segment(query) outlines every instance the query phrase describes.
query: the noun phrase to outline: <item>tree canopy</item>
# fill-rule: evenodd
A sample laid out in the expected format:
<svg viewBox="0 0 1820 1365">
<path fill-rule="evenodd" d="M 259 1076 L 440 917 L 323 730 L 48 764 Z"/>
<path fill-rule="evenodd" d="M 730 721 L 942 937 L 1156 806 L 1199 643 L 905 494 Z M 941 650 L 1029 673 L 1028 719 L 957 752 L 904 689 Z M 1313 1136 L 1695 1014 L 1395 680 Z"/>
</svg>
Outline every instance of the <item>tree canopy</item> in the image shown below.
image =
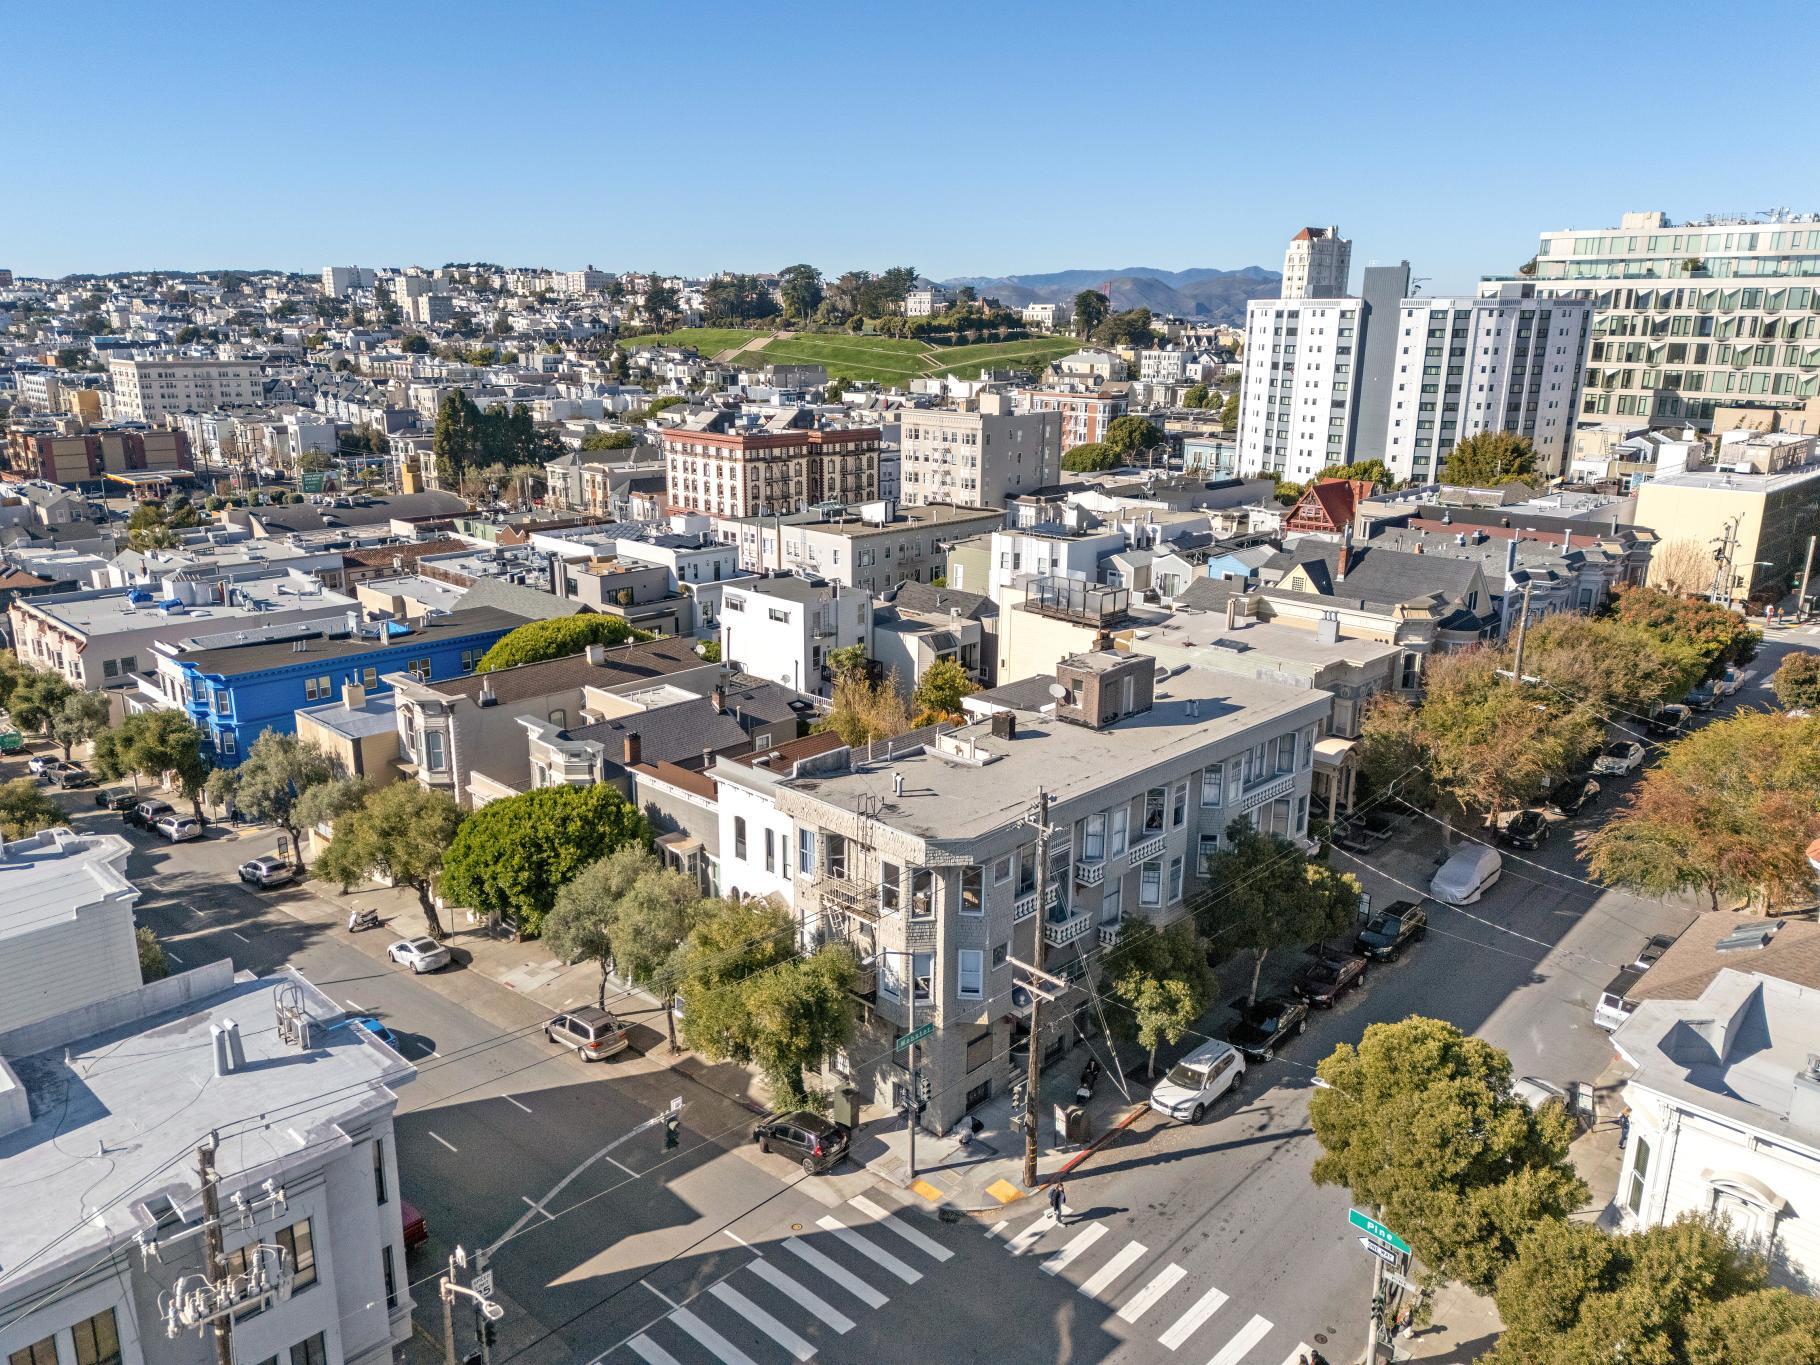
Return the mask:
<svg viewBox="0 0 1820 1365">
<path fill-rule="evenodd" d="M 6 839 L 16 839 L 35 834 L 41 830 L 68 824 L 68 816 L 31 778 L 22 777 L 0 783 L 0 832 Z"/>
<path fill-rule="evenodd" d="M 1259 832 L 1242 819 L 1228 825 L 1219 851 L 1208 870 L 1211 891 L 1202 913 L 1206 934 L 1221 947 L 1236 947 L 1251 953 L 1252 965 L 1249 998 L 1255 1002 L 1263 963 L 1270 952 L 1279 948 L 1300 948 L 1336 935 L 1353 923 L 1361 889 L 1356 878 L 1310 860 L 1299 845 L 1279 835 Z"/>
<path fill-rule="evenodd" d="M 1091 334 L 1093 341 L 1104 346 L 1126 345 L 1136 347 L 1148 347 L 1155 338 L 1150 309 L 1143 307 L 1132 309 L 1108 314 L 1093 327 Z"/>
<path fill-rule="evenodd" d="M 317 862 L 316 875 L 338 877 L 350 883 L 370 876 L 414 891 L 431 936 L 441 938 L 444 932 L 435 904 L 434 885 L 464 817 L 448 794 L 428 789 L 413 781 L 399 780 L 366 792 L 360 804 L 336 819 L 332 841 Z"/>
<path fill-rule="evenodd" d="M 1371 483 L 1382 489 L 1393 489 L 1398 481 L 1381 459 L 1374 458 L 1349 464 L 1330 465 L 1321 470 L 1317 478 L 1322 479 L 1342 479 Z"/>
<path fill-rule="evenodd" d="M 918 681 L 912 695 L 912 706 L 917 713 L 916 723 L 930 723 L 931 719 L 959 714 L 963 698 L 979 689 L 956 659 L 942 658 L 933 662 Z"/>
<path fill-rule="evenodd" d="M 857 747 L 895 737 L 912 729 L 912 716 L 904 700 L 895 672 L 881 684 L 870 683 L 863 670 L 836 667 L 830 711 L 814 728 L 818 731 L 834 730 L 849 746 Z"/>
<path fill-rule="evenodd" d="M 601 613 L 584 613 L 576 615 L 530 622 L 509 632 L 494 643 L 479 660 L 475 671 L 483 673 L 582 653 L 592 644 L 611 646 L 652 638 L 648 633 L 635 630 L 619 617 Z"/>
<path fill-rule="evenodd" d="M 1566 691 L 1603 714 L 1626 712 L 1638 717 L 1647 716 L 1657 705 L 1681 699 L 1704 675 L 1709 664 L 1699 649 L 1684 640 L 1663 636 L 1643 626 L 1611 616 L 1594 617 L 1564 612 L 1547 615 L 1532 625 L 1526 639 L 1525 672 Z"/>
<path fill-rule="evenodd" d="M 1072 300 L 1073 327 L 1077 335 L 1084 338 L 1091 336 L 1110 311 L 1110 302 L 1108 296 L 1094 289 L 1085 289 L 1077 293 Z"/>
<path fill-rule="evenodd" d="M 1619 621 L 1645 628 L 1662 640 L 1683 642 L 1699 651 L 1708 661 L 1707 677 L 1714 676 L 1726 666 L 1747 664 L 1755 657 L 1761 637 L 1743 616 L 1716 603 L 1684 597 L 1649 587 L 1628 587 L 1616 592 L 1612 611 Z"/>
<path fill-rule="evenodd" d="M 705 317 L 711 323 L 740 323 L 775 317 L 781 310 L 778 301 L 755 275 L 733 273 L 719 276 L 710 281 L 703 291 Z"/>
<path fill-rule="evenodd" d="M 162 780 L 171 778 L 180 792 L 191 801 L 197 818 L 202 818 L 201 798 L 213 772 L 212 748 L 203 732 L 179 712 L 159 710 L 129 714 L 116 726 L 102 731 L 93 738 L 93 762 L 100 775 L 109 781 L 140 773 Z"/>
<path fill-rule="evenodd" d="M 1535 447 L 1529 438 L 1504 431 L 1484 431 L 1467 437 L 1458 442 L 1443 461 L 1441 476 L 1446 483 L 1457 486 L 1488 487 L 1512 483 L 1537 483 Z"/>
<path fill-rule="evenodd" d="M 1128 414 L 1114 419 L 1107 426 L 1104 444 L 1122 458 L 1131 456 L 1164 442 L 1164 433 L 1144 416 Z"/>
<path fill-rule="evenodd" d="M 1064 454 L 1061 463 L 1062 470 L 1070 472 L 1099 472 L 1118 468 L 1123 462 L 1122 455 L 1104 442 L 1088 442 L 1073 447 Z"/>
<path fill-rule="evenodd" d="M 1511 1093 L 1512 1070 L 1507 1054 L 1443 1021 L 1413 1015 L 1398 1023 L 1369 1025 L 1357 1047 L 1342 1043 L 1315 1068 L 1325 1086 L 1309 1097 L 1310 1122 L 1323 1151 L 1312 1169 L 1315 1182 L 1346 1187 L 1356 1201 L 1403 1237 L 1430 1271 L 1488 1293 L 1515 1257 L 1518 1240 L 1541 1220 L 1564 1218 L 1587 1195 L 1568 1158 L 1573 1123 L 1558 1104 L 1534 1110 Z"/>
<path fill-rule="evenodd" d="M 336 766 L 325 754 L 301 741 L 296 735 L 266 730 L 253 742 L 239 767 L 220 770 L 210 789 L 219 800 L 229 801 L 254 819 L 278 825 L 290 837 L 297 859 L 302 860 L 301 823 L 297 816 L 298 805 L 309 788 L 339 775 Z"/>
<path fill-rule="evenodd" d="M 1118 1006 L 1107 1017 L 1113 1034 L 1136 1043 L 1147 1051 L 1150 1076 L 1155 1077 L 1157 1048 L 1178 1043 L 1213 1002 L 1219 982 L 1207 959 L 1207 950 L 1191 918 L 1183 918 L 1160 930 L 1149 921 L 1136 916 L 1123 920 L 1113 951 L 1102 959 L 1102 988 Z"/>
<path fill-rule="evenodd" d="M 813 315 L 823 300 L 822 272 L 810 265 L 798 264 L 784 268 L 779 274 L 779 292 L 786 315 L 794 319 L 807 319 Z"/>
<path fill-rule="evenodd" d="M 581 449 L 585 451 L 606 451 L 633 448 L 637 441 L 629 431 L 593 431 L 583 438 Z"/>
<path fill-rule="evenodd" d="M 1780 704 L 1786 709 L 1820 710 L 1820 653 L 1806 650 L 1796 650 L 1786 654 L 1771 679 L 1771 686 Z"/>
</svg>

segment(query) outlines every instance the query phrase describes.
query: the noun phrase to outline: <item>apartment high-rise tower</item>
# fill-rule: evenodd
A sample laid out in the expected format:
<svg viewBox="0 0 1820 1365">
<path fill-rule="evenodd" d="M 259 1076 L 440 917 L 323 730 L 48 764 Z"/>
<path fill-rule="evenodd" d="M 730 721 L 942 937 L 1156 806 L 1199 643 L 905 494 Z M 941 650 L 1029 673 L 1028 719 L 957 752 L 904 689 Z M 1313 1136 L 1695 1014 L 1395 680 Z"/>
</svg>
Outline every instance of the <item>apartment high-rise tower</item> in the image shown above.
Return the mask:
<svg viewBox="0 0 1820 1365">
<path fill-rule="evenodd" d="M 1281 298 L 1338 298 L 1347 294 L 1350 271 L 1351 240 L 1340 237 L 1337 225 L 1324 228 L 1304 227 L 1292 239 L 1285 253 Z"/>
</svg>

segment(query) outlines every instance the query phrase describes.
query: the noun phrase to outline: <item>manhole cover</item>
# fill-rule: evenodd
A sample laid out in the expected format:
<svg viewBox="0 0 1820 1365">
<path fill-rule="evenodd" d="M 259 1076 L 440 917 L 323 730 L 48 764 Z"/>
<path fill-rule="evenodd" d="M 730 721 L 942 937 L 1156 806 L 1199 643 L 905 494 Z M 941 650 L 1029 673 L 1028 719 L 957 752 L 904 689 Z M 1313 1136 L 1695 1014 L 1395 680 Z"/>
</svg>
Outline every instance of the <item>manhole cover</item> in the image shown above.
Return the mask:
<svg viewBox="0 0 1820 1365">
<path fill-rule="evenodd" d="M 793 1232 L 799 1232 L 803 1230 L 803 1225 L 800 1223 L 793 1223 L 790 1225 Z"/>
<path fill-rule="evenodd" d="M 1327 1344 L 1329 1339 L 1327 1334 L 1323 1333 L 1315 1333 L 1314 1340 L 1317 1345 L 1322 1344 Z"/>
</svg>

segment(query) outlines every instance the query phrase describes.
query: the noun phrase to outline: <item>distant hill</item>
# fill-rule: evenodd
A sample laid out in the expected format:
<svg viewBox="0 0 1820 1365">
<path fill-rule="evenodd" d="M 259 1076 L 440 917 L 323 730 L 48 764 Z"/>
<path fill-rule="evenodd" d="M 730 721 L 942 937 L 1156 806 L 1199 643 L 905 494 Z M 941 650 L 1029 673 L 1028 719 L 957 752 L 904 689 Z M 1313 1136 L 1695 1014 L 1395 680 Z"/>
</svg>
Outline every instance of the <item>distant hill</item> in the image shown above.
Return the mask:
<svg viewBox="0 0 1820 1365">
<path fill-rule="evenodd" d="M 1141 307 L 1211 322 L 1237 325 L 1243 323 L 1246 303 L 1253 298 L 1278 296 L 1281 274 L 1254 265 L 1235 270 L 1197 268 L 1175 271 L 1146 267 L 1095 270 L 1085 269 L 1002 277 L 960 277 L 941 282 L 952 289 L 969 284 L 982 296 L 995 297 L 1010 308 L 1034 302 L 1064 302 L 1085 288 L 1109 289 L 1114 310 Z"/>
</svg>

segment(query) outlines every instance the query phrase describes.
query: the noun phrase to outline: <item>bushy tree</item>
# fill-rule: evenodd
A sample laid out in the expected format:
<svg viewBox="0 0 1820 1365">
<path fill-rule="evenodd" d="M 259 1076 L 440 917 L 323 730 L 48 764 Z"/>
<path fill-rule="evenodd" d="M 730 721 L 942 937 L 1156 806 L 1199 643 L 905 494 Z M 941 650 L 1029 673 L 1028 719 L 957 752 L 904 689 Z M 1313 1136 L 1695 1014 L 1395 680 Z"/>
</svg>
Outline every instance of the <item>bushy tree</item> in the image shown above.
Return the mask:
<svg viewBox="0 0 1820 1365">
<path fill-rule="evenodd" d="M 1220 420 L 1223 429 L 1229 432 L 1236 430 L 1239 420 L 1241 408 L 1240 394 L 1235 389 L 1226 399 L 1221 409 Z"/>
<path fill-rule="evenodd" d="M 952 658 L 941 658 L 933 662 L 918 681 L 912 695 L 912 706 L 916 713 L 916 723 L 930 723 L 925 718 L 940 718 L 960 713 L 962 700 L 979 689 L 957 660 Z"/>
<path fill-rule="evenodd" d="M 1512 483 L 1538 483 L 1540 478 L 1536 471 L 1536 456 L 1532 441 L 1528 438 L 1505 431 L 1484 431 L 1463 438 L 1444 459 L 1440 478 L 1452 486 L 1489 487 Z"/>
<path fill-rule="evenodd" d="M 1755 658 L 1761 636 L 1741 615 L 1715 603 L 1679 596 L 1650 587 L 1630 587 L 1617 590 L 1612 613 L 1622 622 L 1644 628 L 1662 639 L 1682 642 L 1700 651 L 1708 661 L 1708 676 L 1714 676 L 1727 665 L 1743 665 Z"/>
<path fill-rule="evenodd" d="M 786 315 L 794 319 L 807 319 L 813 315 L 822 302 L 823 292 L 821 271 L 805 263 L 787 267 L 779 274 L 779 290 Z"/>
<path fill-rule="evenodd" d="M 1707 658 L 1691 644 L 1612 617 L 1593 617 L 1572 613 L 1554 613 L 1534 623 L 1527 633 L 1524 671 L 1570 694 L 1600 713 L 1627 712 L 1647 715 L 1658 704 L 1679 700 L 1701 679 L 1707 668 Z M 1514 646 L 1507 664 L 1514 668 Z"/>
<path fill-rule="evenodd" d="M 485 652 L 475 669 L 482 673 L 580 654 L 593 644 L 613 646 L 651 638 L 649 633 L 636 630 L 619 617 L 600 613 L 586 613 L 530 622 L 507 633 Z"/>
<path fill-rule="evenodd" d="M 1075 334 L 1083 338 L 1090 337 L 1111 310 L 1108 296 L 1094 289 L 1085 289 L 1077 293 L 1072 300 L 1072 318 Z"/>
<path fill-rule="evenodd" d="M 0 784 L 0 833 L 9 839 L 23 838 L 45 829 L 68 824 L 68 819 L 64 811 L 31 778 L 17 778 Z"/>
<path fill-rule="evenodd" d="M 1212 394 L 1206 384 L 1197 382 L 1189 387 L 1184 394 L 1182 400 L 1182 405 L 1187 408 L 1194 409 L 1202 409 L 1208 407 L 1212 401 Z"/>
<path fill-rule="evenodd" d="M 8 699 L 8 705 L 13 722 L 24 731 L 44 734 L 76 690 L 62 674 L 44 670 L 27 668 L 20 673 Z"/>
<path fill-rule="evenodd" d="M 445 899 L 487 915 L 512 915 L 526 934 L 537 934 L 561 887 L 589 865 L 626 843 L 650 844 L 650 830 L 642 815 L 613 786 L 547 786 L 487 804 L 463 821 L 445 857 L 442 885 Z"/>
<path fill-rule="evenodd" d="M 1122 459 L 1162 443 L 1165 437 L 1161 429 L 1144 417 L 1136 414 L 1128 414 L 1112 420 L 1107 427 L 1103 443 Z"/>
<path fill-rule="evenodd" d="M 197 819 L 203 819 L 202 798 L 214 772 L 212 750 L 204 733 L 179 712 L 159 710 L 130 714 L 116 727 L 99 732 L 93 740 L 93 763 L 98 773 L 108 781 L 141 774 L 172 783 L 191 804 Z"/>
<path fill-rule="evenodd" d="M 656 859 L 646 847 L 633 842 L 622 847 L 582 869 L 574 878 L 562 886 L 542 927 L 542 940 L 549 951 L 565 962 L 592 961 L 599 967 L 597 1005 L 604 1009 L 606 988 L 614 959 L 614 915 L 621 900 L 643 874 L 660 869 Z"/>
<path fill-rule="evenodd" d="M 583 438 L 581 449 L 585 451 L 595 452 L 627 449 L 635 446 L 636 441 L 630 432 L 622 431 L 595 431 Z"/>
<path fill-rule="evenodd" d="M 169 976 L 169 966 L 164 950 L 150 927 L 140 926 L 135 931 L 137 957 L 143 983 L 149 983 Z"/>
<path fill-rule="evenodd" d="M 1399 1023 L 1370 1025 L 1358 1045 L 1340 1044 L 1315 1070 L 1325 1086 L 1309 1098 L 1309 1120 L 1323 1152 L 1312 1168 L 1316 1183 L 1340 1186 L 1411 1244 L 1417 1257 L 1437 1276 L 1461 1280 L 1481 1292 L 1489 1292 L 1517 1253 L 1517 1242 L 1541 1221 L 1565 1218 L 1587 1195 L 1568 1158 L 1574 1125 L 1558 1104 L 1534 1110 L 1511 1093 L 1512 1071 L 1507 1054 L 1443 1021 L 1412 1015 Z"/>
<path fill-rule="evenodd" d="M 51 718 L 48 727 L 51 737 L 62 748 L 64 760 L 69 760 L 74 747 L 93 738 L 107 728 L 112 708 L 108 696 L 99 692 L 72 691 Z"/>
<path fill-rule="evenodd" d="M 254 742 L 237 768 L 219 770 L 222 775 L 209 789 L 212 796 L 223 804 L 230 801 L 252 819 L 277 825 L 288 835 L 298 861 L 302 861 L 302 823 L 296 811 L 309 788 L 340 776 L 334 763 L 320 751 L 302 742 L 296 735 L 266 730 Z"/>
<path fill-rule="evenodd" d="M 368 790 L 358 806 L 337 818 L 334 836 L 314 867 L 316 875 L 338 878 L 347 886 L 370 876 L 416 893 L 430 936 L 441 939 L 444 932 L 435 903 L 435 885 L 462 822 L 462 814 L 448 794 L 431 790 L 406 779 Z"/>
<path fill-rule="evenodd" d="M 1108 1020 L 1113 1033 L 1146 1049 L 1150 1076 L 1154 1077 L 1158 1046 L 1177 1044 L 1212 1003 L 1218 988 L 1218 978 L 1208 964 L 1206 946 L 1188 917 L 1159 930 L 1145 919 L 1133 917 L 1122 922 L 1113 951 L 1105 957 L 1102 967 L 1102 989 L 1124 1008 L 1114 1010 Z"/>
<path fill-rule="evenodd" d="M 895 737 L 913 728 L 912 718 L 899 688 L 895 672 L 883 683 L 875 685 L 869 682 L 863 672 L 849 670 L 836 673 L 830 711 L 814 728 L 818 731 L 834 730 L 848 746 L 857 747 Z"/>
<path fill-rule="evenodd" d="M 1783 708 L 1813 711 L 1820 710 L 1820 653 L 1804 650 L 1788 652 L 1771 678 L 1771 687 Z"/>
<path fill-rule="evenodd" d="M 1427 768 L 1428 759 L 1419 710 L 1412 702 L 1394 695 L 1379 693 L 1366 704 L 1360 723 L 1360 741 L 1357 753 L 1360 773 L 1367 792 L 1374 798 L 1390 796 L 1423 810 L 1432 805 L 1438 792 Z"/>
<path fill-rule="evenodd" d="M 1103 442 L 1088 442 L 1073 447 L 1064 454 L 1061 464 L 1062 470 L 1070 472 L 1100 472 L 1117 468 L 1123 461 L 1119 453 Z"/>
<path fill-rule="evenodd" d="M 1278 948 L 1301 948 L 1339 933 L 1354 922 L 1360 890 L 1357 879 L 1310 860 L 1299 845 L 1279 835 L 1259 832 L 1242 819 L 1228 825 L 1221 849 L 1209 868 L 1210 893 L 1200 912 L 1207 936 L 1220 945 L 1241 948 L 1252 956 L 1252 968 L 1248 999 L 1256 1001 L 1262 968 L 1269 953 Z"/>
<path fill-rule="evenodd" d="M 1092 329 L 1091 335 L 1094 342 L 1103 346 L 1116 346 L 1147 347 L 1154 341 L 1155 335 L 1149 308 L 1141 307 L 1109 314 Z"/>
<path fill-rule="evenodd" d="M 1317 477 L 1321 479 L 1342 479 L 1370 483 L 1382 489 L 1390 489 L 1396 487 L 1397 481 L 1382 460 L 1375 458 L 1349 464 L 1326 466 Z"/>
</svg>

